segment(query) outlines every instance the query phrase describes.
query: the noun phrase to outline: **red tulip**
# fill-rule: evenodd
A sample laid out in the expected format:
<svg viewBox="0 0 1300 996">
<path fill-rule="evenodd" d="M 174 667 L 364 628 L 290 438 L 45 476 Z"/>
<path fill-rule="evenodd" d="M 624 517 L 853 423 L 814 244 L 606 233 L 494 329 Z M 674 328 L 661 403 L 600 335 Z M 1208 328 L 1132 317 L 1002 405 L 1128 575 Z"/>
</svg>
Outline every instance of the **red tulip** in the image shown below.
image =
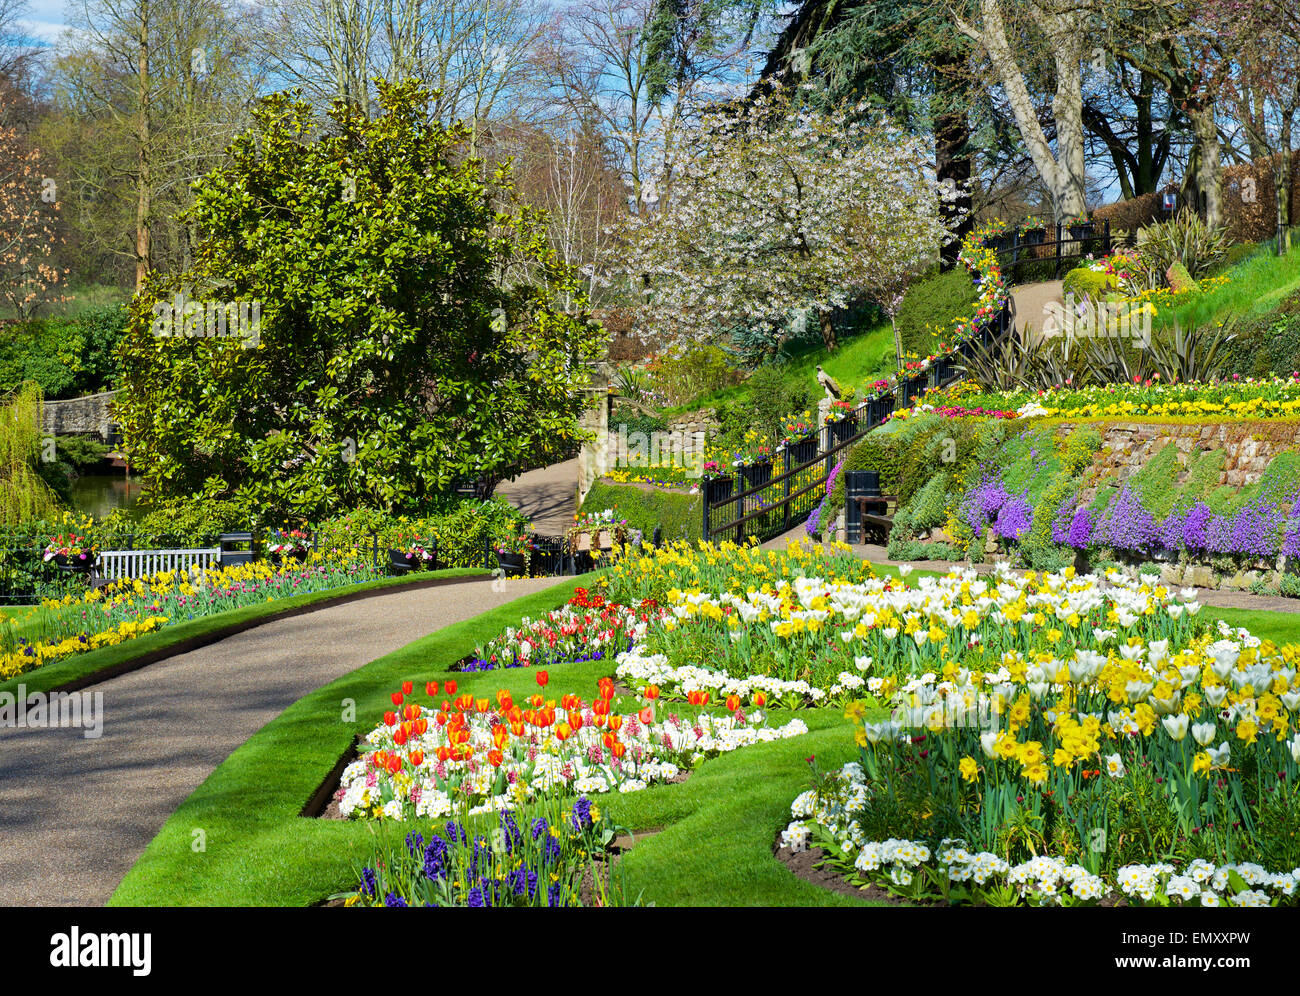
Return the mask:
<svg viewBox="0 0 1300 996">
<path fill-rule="evenodd" d="M 390 711 L 385 713 L 384 718 L 384 722 L 387 726 L 391 727 L 396 725 L 398 721 L 396 713 Z"/>
<path fill-rule="evenodd" d="M 445 691 L 448 696 L 455 696 L 457 688 L 457 683 L 453 680 L 447 680 L 445 683 Z"/>
<path fill-rule="evenodd" d="M 437 681 L 431 681 L 426 684 L 425 689 L 428 696 L 432 698 L 437 696 L 439 685 Z"/>
<path fill-rule="evenodd" d="M 391 700 L 394 706 L 400 706 L 403 702 L 403 694 L 400 692 L 394 692 L 391 696 Z"/>
<path fill-rule="evenodd" d="M 413 691 L 413 682 L 409 680 L 403 682 L 402 690 L 405 695 L 410 695 Z"/>
<path fill-rule="evenodd" d="M 540 670 L 536 672 L 535 678 L 538 685 L 543 687 L 547 685 L 549 681 L 549 673 L 545 670 Z"/>
</svg>

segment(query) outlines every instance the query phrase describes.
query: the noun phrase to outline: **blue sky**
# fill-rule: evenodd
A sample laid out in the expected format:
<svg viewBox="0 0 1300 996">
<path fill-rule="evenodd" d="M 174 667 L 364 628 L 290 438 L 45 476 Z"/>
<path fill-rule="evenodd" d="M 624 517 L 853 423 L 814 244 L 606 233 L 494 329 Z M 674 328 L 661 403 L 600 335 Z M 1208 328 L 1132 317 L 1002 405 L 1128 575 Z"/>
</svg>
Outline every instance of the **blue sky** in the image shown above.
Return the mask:
<svg viewBox="0 0 1300 996">
<path fill-rule="evenodd" d="M 67 8 L 67 0 L 28 0 L 29 11 L 24 21 L 23 26 L 34 40 L 47 43 L 52 42 L 66 26 Z"/>
</svg>

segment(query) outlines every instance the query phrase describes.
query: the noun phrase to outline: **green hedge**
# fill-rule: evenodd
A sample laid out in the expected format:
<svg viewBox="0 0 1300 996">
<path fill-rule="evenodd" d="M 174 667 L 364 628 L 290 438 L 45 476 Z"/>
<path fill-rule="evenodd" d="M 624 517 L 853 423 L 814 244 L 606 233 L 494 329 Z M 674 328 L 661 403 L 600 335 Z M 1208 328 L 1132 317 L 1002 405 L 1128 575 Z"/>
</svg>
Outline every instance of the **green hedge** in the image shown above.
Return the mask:
<svg viewBox="0 0 1300 996">
<path fill-rule="evenodd" d="M 1062 288 L 1063 297 L 1072 293 L 1077 297 L 1087 296 L 1092 297 L 1101 296 L 1110 291 L 1117 290 L 1117 283 L 1114 276 L 1084 267 L 1079 267 L 1069 271 L 1063 279 Z"/>
<path fill-rule="evenodd" d="M 664 542 L 680 539 L 698 540 L 702 534 L 701 496 L 663 489 L 596 481 L 581 508 L 582 513 L 597 512 L 607 508 L 616 508 L 619 516 L 627 520 L 630 528 L 641 530 L 648 542 L 656 525 L 662 526 Z"/>
<path fill-rule="evenodd" d="M 959 266 L 949 271 L 917 282 L 908 289 L 896 319 L 904 353 L 915 353 L 922 356 L 930 355 L 932 349 L 951 329 L 955 319 L 968 316 L 979 295 L 966 268 Z"/>
</svg>

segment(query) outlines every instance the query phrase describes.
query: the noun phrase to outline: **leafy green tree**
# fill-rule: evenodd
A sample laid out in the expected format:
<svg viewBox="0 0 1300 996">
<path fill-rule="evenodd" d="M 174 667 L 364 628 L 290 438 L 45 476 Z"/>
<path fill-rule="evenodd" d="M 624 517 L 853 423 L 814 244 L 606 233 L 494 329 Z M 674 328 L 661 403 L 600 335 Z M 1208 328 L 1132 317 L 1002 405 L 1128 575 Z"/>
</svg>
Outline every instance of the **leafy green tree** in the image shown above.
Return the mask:
<svg viewBox="0 0 1300 996">
<path fill-rule="evenodd" d="M 516 206 L 505 166 L 485 181 L 481 162 L 459 155 L 466 130 L 428 123 L 428 93 L 411 81 L 379 87 L 381 112 L 371 120 L 336 103 L 331 131 L 315 139 L 311 107 L 283 93 L 263 100 L 254 110 L 254 127 L 230 144 L 225 164 L 198 182 L 190 218 L 197 233 L 194 265 L 184 273 L 149 280 L 135 299 L 121 350 L 125 398 L 116 405 L 127 448 L 153 499 L 192 495 L 231 498 L 253 511 L 314 517 L 345 507 L 412 508 L 466 476 L 480 479 L 482 494 L 523 462 L 553 459 L 582 436 L 578 424 L 590 362 L 603 345 L 604 334 L 589 318 L 576 273 L 559 261 L 547 242 L 544 216 Z M 158 337 L 154 307 L 186 287 L 196 301 L 261 303 L 257 346 L 252 336 Z M 580 308 L 562 309 L 567 294 Z"/>
</svg>

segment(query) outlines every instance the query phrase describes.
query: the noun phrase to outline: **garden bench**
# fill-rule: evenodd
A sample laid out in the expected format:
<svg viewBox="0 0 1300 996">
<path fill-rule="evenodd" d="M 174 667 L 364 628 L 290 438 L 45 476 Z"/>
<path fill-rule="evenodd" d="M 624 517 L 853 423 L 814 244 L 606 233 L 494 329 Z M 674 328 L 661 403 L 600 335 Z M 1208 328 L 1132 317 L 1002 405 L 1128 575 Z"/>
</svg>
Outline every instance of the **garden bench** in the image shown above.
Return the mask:
<svg viewBox="0 0 1300 996">
<path fill-rule="evenodd" d="M 100 552 L 92 574 L 92 583 L 100 584 L 127 578 L 136 578 L 171 570 L 189 570 L 193 565 L 204 569 L 218 567 L 222 552 L 219 547 L 205 548 L 138 550 L 104 550 Z"/>
</svg>

